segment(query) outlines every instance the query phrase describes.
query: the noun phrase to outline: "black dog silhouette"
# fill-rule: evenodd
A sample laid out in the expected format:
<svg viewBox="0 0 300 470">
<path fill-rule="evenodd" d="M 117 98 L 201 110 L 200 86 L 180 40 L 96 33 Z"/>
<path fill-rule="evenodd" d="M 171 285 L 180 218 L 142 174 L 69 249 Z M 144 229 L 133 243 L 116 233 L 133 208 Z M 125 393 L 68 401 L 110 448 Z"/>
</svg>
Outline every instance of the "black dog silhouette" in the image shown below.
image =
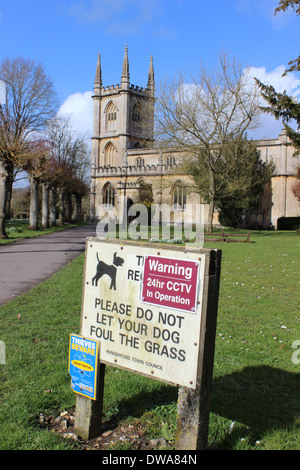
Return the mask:
<svg viewBox="0 0 300 470">
<path fill-rule="evenodd" d="M 116 290 L 116 275 L 117 269 L 118 267 L 123 265 L 124 261 L 125 260 L 120 257 L 116 256 L 117 254 L 118 253 L 114 253 L 113 261 L 113 265 L 108 265 L 102 261 L 100 259 L 99 261 L 98 252 L 97 254 L 97 258 L 98 262 L 96 274 L 95 275 L 92 279 L 92 285 L 93 285 L 97 286 L 99 280 L 102 276 L 106 274 L 107 275 L 111 278 L 110 289 L 112 289 Z"/>
</svg>

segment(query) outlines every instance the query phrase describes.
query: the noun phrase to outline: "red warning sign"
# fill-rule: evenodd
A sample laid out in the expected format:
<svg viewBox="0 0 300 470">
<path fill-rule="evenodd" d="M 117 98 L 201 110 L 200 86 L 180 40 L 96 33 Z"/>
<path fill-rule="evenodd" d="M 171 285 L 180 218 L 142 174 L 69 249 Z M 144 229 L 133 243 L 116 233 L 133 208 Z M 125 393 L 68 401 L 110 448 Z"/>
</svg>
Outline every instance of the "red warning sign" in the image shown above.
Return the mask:
<svg viewBox="0 0 300 470">
<path fill-rule="evenodd" d="M 141 298 L 142 302 L 161 306 L 193 313 L 196 313 L 198 292 L 199 270 L 200 262 L 181 259 L 165 258 L 159 256 L 145 255 L 142 281 Z"/>
</svg>

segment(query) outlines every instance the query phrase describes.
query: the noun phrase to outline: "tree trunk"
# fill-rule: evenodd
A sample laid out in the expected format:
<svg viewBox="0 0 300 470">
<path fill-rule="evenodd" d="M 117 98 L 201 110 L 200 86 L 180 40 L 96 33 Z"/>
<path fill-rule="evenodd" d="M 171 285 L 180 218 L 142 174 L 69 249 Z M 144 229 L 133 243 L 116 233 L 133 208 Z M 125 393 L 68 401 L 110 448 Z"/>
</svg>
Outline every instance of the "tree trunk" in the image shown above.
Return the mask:
<svg viewBox="0 0 300 470">
<path fill-rule="evenodd" d="M 59 195 L 59 204 L 60 208 L 59 215 L 59 222 L 62 226 L 65 222 L 65 192 L 64 190 L 60 190 Z"/>
<path fill-rule="evenodd" d="M 51 227 L 55 227 L 56 225 L 56 188 L 51 188 L 50 193 L 50 225 Z"/>
<path fill-rule="evenodd" d="M 0 239 L 7 239 L 8 237 L 6 233 L 5 227 L 6 217 L 6 209 L 8 192 L 7 187 L 8 173 L 6 169 L 0 161 Z"/>
<path fill-rule="evenodd" d="M 39 184 L 38 179 L 32 177 L 31 179 L 30 177 L 30 191 L 31 195 L 30 208 L 30 217 L 28 230 L 38 230 L 38 225 L 39 205 L 38 194 Z"/>
<path fill-rule="evenodd" d="M 210 169 L 209 174 L 209 205 L 208 220 L 206 229 L 207 233 L 212 233 L 213 227 L 213 220 L 215 205 L 215 191 L 214 176 L 212 170 L 213 169 Z"/>
<path fill-rule="evenodd" d="M 75 195 L 75 206 L 73 218 L 75 223 L 79 223 L 81 220 L 82 202 L 82 197 L 78 195 Z"/>
<path fill-rule="evenodd" d="M 11 203 L 12 195 L 13 179 L 13 175 L 8 175 L 7 186 L 7 191 L 6 210 L 6 220 L 10 220 L 11 216 Z"/>
<path fill-rule="evenodd" d="M 215 202 L 213 198 L 209 203 L 208 220 L 206 229 L 207 233 L 212 233 L 213 227 L 213 218 L 214 214 Z"/>
<path fill-rule="evenodd" d="M 49 190 L 48 186 L 44 183 L 42 185 L 42 228 L 49 228 Z"/>
<path fill-rule="evenodd" d="M 72 216 L 72 193 L 68 191 L 65 195 L 65 221 L 69 223 L 71 222 Z"/>
</svg>

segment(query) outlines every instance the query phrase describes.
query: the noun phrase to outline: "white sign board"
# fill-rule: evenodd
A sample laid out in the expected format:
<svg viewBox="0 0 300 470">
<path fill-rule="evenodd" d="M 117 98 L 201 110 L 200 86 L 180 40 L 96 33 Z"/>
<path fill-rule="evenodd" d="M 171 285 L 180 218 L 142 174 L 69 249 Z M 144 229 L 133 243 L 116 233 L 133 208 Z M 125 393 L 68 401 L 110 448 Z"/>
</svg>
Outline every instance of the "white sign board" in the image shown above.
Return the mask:
<svg viewBox="0 0 300 470">
<path fill-rule="evenodd" d="M 182 249 L 162 248 L 153 244 L 116 243 L 111 240 L 106 241 L 95 238 L 87 240 L 81 326 L 81 336 L 100 341 L 100 361 L 136 372 L 167 382 L 195 389 L 196 387 L 204 275 L 206 255 L 190 251 L 186 252 Z M 144 270 L 146 258 L 153 262 Z M 186 308 L 190 298 L 193 304 L 190 308 Z M 148 295 L 147 302 L 144 295 Z"/>
</svg>

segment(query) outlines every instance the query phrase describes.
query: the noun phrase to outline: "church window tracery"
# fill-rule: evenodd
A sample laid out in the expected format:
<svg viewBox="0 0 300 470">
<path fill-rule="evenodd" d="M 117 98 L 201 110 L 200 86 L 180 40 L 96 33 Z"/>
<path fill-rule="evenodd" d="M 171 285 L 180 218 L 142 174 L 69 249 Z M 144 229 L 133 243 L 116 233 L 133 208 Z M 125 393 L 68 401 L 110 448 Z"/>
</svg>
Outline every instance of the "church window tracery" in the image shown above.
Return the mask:
<svg viewBox="0 0 300 470">
<path fill-rule="evenodd" d="M 116 150 L 114 146 L 110 141 L 106 146 L 104 152 L 104 166 L 106 167 L 110 167 L 115 166 L 115 162 Z"/>
<path fill-rule="evenodd" d="M 136 104 L 133 108 L 132 113 L 132 121 L 138 123 L 140 122 L 140 115 L 139 110 L 137 105 Z"/>
<path fill-rule="evenodd" d="M 186 204 L 187 194 L 185 186 L 181 183 L 179 182 L 173 187 L 172 196 L 172 204 L 174 208 L 179 209 L 183 209 Z"/>
<path fill-rule="evenodd" d="M 114 206 L 115 204 L 115 190 L 113 186 L 111 183 L 107 183 L 104 187 L 103 190 L 103 204 L 107 206 L 110 205 L 110 206 Z"/>
<path fill-rule="evenodd" d="M 110 131 L 115 130 L 116 130 L 117 110 L 117 109 L 113 102 L 110 102 L 106 109 L 106 130 Z"/>
</svg>

